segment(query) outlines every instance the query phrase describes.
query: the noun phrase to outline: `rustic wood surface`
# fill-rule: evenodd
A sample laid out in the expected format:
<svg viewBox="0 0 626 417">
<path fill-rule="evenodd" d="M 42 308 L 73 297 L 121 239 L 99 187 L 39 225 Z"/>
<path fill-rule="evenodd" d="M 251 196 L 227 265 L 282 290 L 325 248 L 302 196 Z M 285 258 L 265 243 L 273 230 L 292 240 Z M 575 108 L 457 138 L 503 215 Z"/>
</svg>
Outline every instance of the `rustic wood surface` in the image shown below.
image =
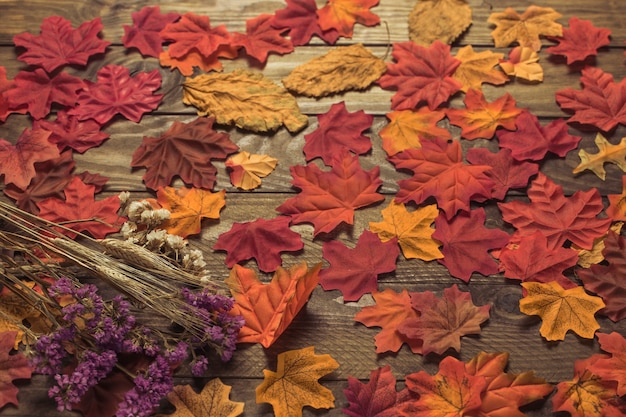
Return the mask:
<svg viewBox="0 0 626 417">
<path fill-rule="evenodd" d="M 95 79 L 95 72 L 106 63 L 126 64 L 134 72 L 159 68 L 163 76 L 164 101 L 156 112 L 144 116 L 139 124 L 116 118 L 105 130 L 112 136 L 100 147 L 75 156 L 78 170 L 87 170 L 111 177 L 104 194 L 111 195 L 128 189 L 136 198 L 150 196 L 141 180 L 144 170 L 129 168 L 132 153 L 146 136 L 160 136 L 175 120 L 189 121 L 195 118 L 195 109 L 182 104 L 181 75 L 121 45 L 122 27 L 132 23 L 130 14 L 148 5 L 160 4 L 162 12 L 191 12 L 209 16 L 213 25 L 225 24 L 230 31 L 245 31 L 245 19 L 286 7 L 283 1 L 221 0 L 184 1 L 104 0 L 0 0 L 0 63 L 12 79 L 25 65 L 17 60 L 11 37 L 21 32 L 39 33 L 40 22 L 49 15 L 61 15 L 76 24 L 100 16 L 104 24 L 103 37 L 113 43 L 104 56 L 91 59 L 86 69 L 72 69 L 85 78 Z M 304 135 L 317 128 L 316 115 L 327 111 L 334 102 L 345 101 L 349 111 L 362 109 L 376 117 L 368 134 L 373 141 L 373 152 L 360 158 L 365 169 L 380 165 L 386 202 L 357 211 L 354 226 L 342 226 L 330 235 L 314 238 L 311 225 L 296 225 L 292 229 L 302 234 L 305 246 L 301 252 L 283 255 L 283 265 L 290 266 L 305 259 L 310 265 L 322 261 L 321 250 L 324 241 L 337 238 L 352 246 L 370 221 L 381 221 L 380 213 L 398 189 L 396 181 L 408 176 L 397 172 L 386 159 L 378 132 L 385 126 L 393 92 L 373 86 L 367 90 L 319 99 L 297 98 L 302 111 L 309 116 L 309 126 L 294 136 L 283 128 L 272 134 L 257 134 L 220 126 L 242 150 L 270 155 L 280 160 L 277 168 L 256 191 L 242 192 L 230 184 L 223 162 L 216 163 L 219 171 L 216 189 L 227 189 L 226 206 L 219 221 L 204 222 L 203 234 L 192 242 L 203 249 L 216 278 L 228 276 L 224 252 L 211 251 L 218 235 L 229 230 L 233 223 L 276 217 L 276 207 L 297 192 L 290 184 L 289 166 L 306 163 L 303 155 Z M 372 302 L 367 295 L 358 303 L 343 304 L 338 291 L 324 291 L 318 286 L 307 305 L 280 339 L 269 350 L 257 345 L 241 345 L 230 363 L 216 365 L 206 378 L 191 378 L 188 368 L 177 373 L 176 383 L 190 383 L 199 389 L 209 378 L 218 377 L 232 387 L 231 400 L 245 402 L 245 416 L 273 416 L 270 404 L 255 404 L 254 388 L 261 383 L 264 369 L 275 369 L 277 353 L 313 345 L 317 354 L 331 354 L 341 367 L 321 381 L 336 395 L 334 410 L 304 409 L 304 416 L 338 416 L 347 403 L 343 390 L 349 375 L 366 381 L 372 369 L 388 364 L 399 381 L 404 375 L 424 369 L 434 374 L 441 357 L 415 355 L 405 346 L 397 353 L 376 355 L 373 338 L 379 329 L 366 327 L 352 320 L 356 311 Z M 540 319 L 519 313 L 520 287 L 500 276 L 473 275 L 469 286 L 452 277 L 440 263 L 406 259 L 400 256 L 396 272 L 380 277 L 381 288 L 440 291 L 454 283 L 471 292 L 476 305 L 492 304 L 491 316 L 479 336 L 463 337 L 459 358 L 466 361 L 479 352 L 510 352 L 509 371 L 516 373 L 532 370 L 552 383 L 572 379 L 574 361 L 599 351 L 598 343 L 569 333 L 564 341 L 547 343 L 539 334 Z M 572 16 L 591 20 L 595 26 L 612 29 L 611 46 L 602 49 L 592 63 L 613 74 L 617 81 L 625 77 L 624 52 L 626 29 L 621 2 L 610 0 L 545 0 L 535 4 L 553 8 L 564 16 L 558 20 L 565 26 Z M 519 104 L 539 116 L 544 124 L 558 117 L 566 117 L 554 100 L 554 92 L 569 86 L 580 89 L 578 72 L 567 67 L 563 60 L 548 57 L 544 47 L 539 55 L 545 71 L 544 83 L 534 84 L 513 81 L 501 87 L 484 86 L 485 95 L 490 101 L 508 91 Z M 408 40 L 407 17 L 417 0 L 383 0 L 372 10 L 387 24 L 374 27 L 355 26 L 353 39 L 340 38 L 339 45 L 363 42 L 378 56 L 384 56 L 389 43 Z M 571 174 L 579 159 L 575 150 L 563 158 L 550 158 L 542 162 L 541 170 L 564 188 L 567 195 L 596 186 L 603 196 L 622 193 L 622 171 L 608 164 L 606 182 L 591 173 Z M 519 0 L 469 0 L 473 13 L 473 25 L 453 46 L 453 53 L 466 44 L 507 54 L 509 48 L 494 49 L 488 15 L 511 6 L 520 13 L 534 2 Z M 73 416 L 71 412 L 58 413 L 46 393 L 49 379 L 36 375 L 30 382 L 20 382 L 19 407 L 8 406 L 0 410 L 0 416 Z M 298 65 L 331 49 L 316 38 L 311 44 L 285 56 L 271 55 L 266 66 L 253 68 L 278 82 Z M 0 137 L 12 141 L 32 122 L 27 116 L 13 115 L 0 128 Z M 550 399 L 523 409 L 530 416 L 553 416 Z M 512 230 L 503 223 L 494 204 L 487 205 L 487 226 Z M 594 133 L 571 128 L 570 133 L 584 137 L 579 146 L 595 153 Z M 626 323 L 599 318 L 602 332 L 619 331 L 626 336 Z M 224 61 L 225 71 L 250 65 L 248 59 Z M 463 147 L 498 147 L 494 141 L 463 141 Z M 614 143 L 626 134 L 626 129 L 620 126 L 606 137 Z M 462 106 L 462 95 L 455 96 L 451 106 Z M 458 139 L 459 129 L 453 126 L 449 128 Z M 525 198 L 522 193 L 513 194 L 509 199 Z M 255 268 L 254 260 L 245 266 Z"/>
</svg>

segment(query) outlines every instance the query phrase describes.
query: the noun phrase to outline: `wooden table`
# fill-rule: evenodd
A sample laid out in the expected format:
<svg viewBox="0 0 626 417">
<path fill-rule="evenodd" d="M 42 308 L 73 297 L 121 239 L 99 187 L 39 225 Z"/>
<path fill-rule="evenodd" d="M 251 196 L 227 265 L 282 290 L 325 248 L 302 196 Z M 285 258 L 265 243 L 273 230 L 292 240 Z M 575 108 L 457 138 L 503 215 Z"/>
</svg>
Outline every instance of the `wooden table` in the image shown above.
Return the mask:
<svg viewBox="0 0 626 417">
<path fill-rule="evenodd" d="M 159 136 L 175 121 L 192 121 L 197 112 L 182 103 L 181 74 L 159 66 L 158 61 L 122 47 L 123 24 L 131 24 L 131 14 L 145 6 L 159 3 L 163 12 L 193 13 L 210 16 L 212 25 L 225 24 L 229 31 L 245 32 L 245 20 L 286 7 L 283 1 L 213 0 L 175 2 L 43 0 L 1 0 L 0 5 L 0 65 L 5 66 L 10 79 L 26 66 L 17 60 L 11 37 L 21 32 L 39 33 L 40 22 L 49 15 L 61 15 L 75 24 L 100 16 L 104 25 L 103 37 L 113 43 L 104 56 L 90 60 L 86 70 L 69 70 L 94 81 L 97 70 L 108 63 L 126 65 L 132 73 L 159 68 L 163 76 L 163 102 L 155 112 L 145 115 L 139 124 L 118 118 L 105 129 L 111 137 L 101 146 L 75 156 L 78 170 L 87 170 L 111 177 L 102 195 L 109 196 L 128 189 L 136 199 L 151 196 L 142 183 L 143 169 L 130 169 L 131 155 L 145 136 Z M 302 150 L 305 135 L 317 127 L 316 115 L 326 112 L 333 103 L 344 101 L 349 111 L 363 110 L 375 116 L 369 133 L 374 150 L 360 159 L 365 170 L 379 165 L 385 202 L 356 211 L 354 226 L 343 225 L 330 235 L 314 238 L 311 225 L 296 225 L 291 228 L 301 234 L 306 247 L 299 254 L 283 254 L 283 265 L 290 266 L 305 260 L 311 265 L 322 261 L 322 244 L 334 238 L 353 246 L 370 221 L 381 221 L 381 212 L 399 189 L 396 181 L 407 176 L 397 172 L 386 159 L 378 132 L 386 125 L 392 92 L 374 86 L 362 92 L 351 92 L 322 99 L 297 98 L 301 109 L 309 118 L 309 126 L 293 136 L 283 128 L 272 134 L 257 134 L 220 125 L 244 151 L 271 155 L 279 160 L 278 166 L 259 189 L 246 193 L 231 185 L 223 163 L 218 161 L 217 189 L 226 189 L 227 202 L 219 221 L 205 222 L 201 238 L 191 240 L 204 250 L 215 277 L 228 277 L 224 252 L 213 252 L 211 248 L 220 234 L 229 230 L 233 223 L 275 218 L 277 206 L 299 191 L 291 187 L 289 166 L 306 164 Z M 330 354 L 341 366 L 321 381 L 336 395 L 335 408 L 329 411 L 304 408 L 304 416 L 339 415 L 347 403 L 343 390 L 349 375 L 365 381 L 373 369 L 389 363 L 396 378 L 424 369 L 434 374 L 441 357 L 412 354 L 406 345 L 397 353 L 375 354 L 374 338 L 379 329 L 366 327 L 353 320 L 355 313 L 372 301 L 366 296 L 358 303 L 342 303 L 339 291 L 324 291 L 318 286 L 307 305 L 280 339 L 268 349 L 256 345 L 241 345 L 231 362 L 214 367 L 205 379 L 192 379 L 186 368 L 177 374 L 176 383 L 190 383 L 199 389 L 213 376 L 232 386 L 231 400 L 245 402 L 245 416 L 272 416 L 270 404 L 255 404 L 254 388 L 263 380 L 263 369 L 275 369 L 277 353 L 313 345 L 317 354 Z M 395 272 L 379 278 L 380 289 L 440 292 L 454 283 L 471 293 L 477 305 L 491 304 L 491 317 L 478 337 L 463 337 L 460 359 L 466 361 L 481 351 L 510 353 L 509 371 L 515 373 L 532 370 L 553 384 L 573 378 L 573 362 L 599 351 L 597 340 L 584 340 L 569 332 L 563 342 L 546 342 L 539 334 L 540 319 L 519 313 L 520 286 L 500 275 L 486 277 L 475 273 L 468 285 L 453 277 L 440 263 L 400 258 Z M 516 99 L 518 107 L 528 108 L 545 124 L 556 118 L 569 116 L 561 111 L 554 99 L 555 91 L 568 87 L 580 88 L 579 73 L 544 51 L 552 43 L 546 40 L 539 59 L 545 71 L 545 81 L 534 85 L 514 80 L 501 87 L 483 86 L 484 94 L 490 102 L 508 91 Z M 612 30 L 611 45 L 599 51 L 595 64 L 619 80 L 625 76 L 624 51 L 626 28 L 620 3 L 609 0 L 545 0 L 537 5 L 554 8 L 564 16 L 558 20 L 565 26 L 572 16 L 591 20 L 595 26 Z M 416 0 L 383 0 L 372 10 L 387 24 L 374 27 L 355 26 L 353 39 L 340 38 L 338 46 L 362 42 L 378 56 L 384 56 L 389 44 L 408 40 L 407 17 Z M 567 195 L 596 186 L 603 196 L 622 193 L 622 172 L 614 165 L 606 165 L 607 177 L 604 182 L 588 171 L 575 176 L 571 171 L 579 162 L 576 150 L 563 158 L 551 157 L 543 161 L 540 170 L 562 186 Z M 473 13 L 473 25 L 452 47 L 453 54 L 462 46 L 472 44 L 477 51 L 489 49 L 507 54 L 510 48 L 495 49 L 487 17 L 510 6 L 521 13 L 533 2 L 518 0 L 469 0 Z M 56 412 L 53 402 L 47 398 L 47 378 L 35 375 L 31 382 L 20 383 L 20 407 L 6 406 L 0 416 L 74 415 Z M 252 68 L 279 83 L 293 68 L 332 49 L 316 39 L 309 46 L 297 47 L 294 53 L 283 56 L 271 55 L 266 66 Z M 12 142 L 31 121 L 27 116 L 13 115 L 0 128 L 0 136 Z M 501 219 L 494 203 L 487 204 L 487 226 L 512 231 Z M 570 128 L 570 133 L 584 137 L 579 146 L 595 154 L 594 133 Z M 626 324 L 599 317 L 602 332 L 619 331 L 626 336 Z M 549 400 L 527 408 L 528 416 L 552 416 Z M 243 58 L 224 62 L 224 71 L 248 67 L 249 61 Z M 607 137 L 616 144 L 626 131 L 621 125 Z M 475 146 L 495 146 L 484 141 L 463 141 L 463 149 Z M 462 107 L 462 94 L 457 94 L 449 105 Z M 458 138 L 460 129 L 443 123 Z M 522 192 L 508 199 L 526 199 Z M 245 266 L 256 268 L 254 260 Z"/>
</svg>

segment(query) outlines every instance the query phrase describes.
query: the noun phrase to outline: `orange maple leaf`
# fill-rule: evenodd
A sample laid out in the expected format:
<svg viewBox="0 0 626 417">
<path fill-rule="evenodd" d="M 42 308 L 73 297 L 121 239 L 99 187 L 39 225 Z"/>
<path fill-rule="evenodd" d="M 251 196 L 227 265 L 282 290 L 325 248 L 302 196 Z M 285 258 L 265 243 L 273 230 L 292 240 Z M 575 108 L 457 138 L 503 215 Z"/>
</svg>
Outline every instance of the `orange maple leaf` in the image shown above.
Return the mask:
<svg viewBox="0 0 626 417">
<path fill-rule="evenodd" d="M 340 366 L 329 354 L 315 355 L 313 345 L 306 348 L 284 352 L 278 355 L 277 371 L 264 370 L 264 382 L 256 388 L 256 403 L 266 402 L 272 404 L 275 417 L 302 417 L 302 407 L 309 406 L 316 408 L 334 408 L 334 396 L 331 390 L 319 384 L 318 379 L 330 373 Z"/>
<path fill-rule="evenodd" d="M 503 54 L 494 52 L 487 50 L 479 52 L 474 51 L 472 45 L 467 45 L 459 50 L 454 57 L 462 62 L 451 76 L 462 83 L 461 91 L 466 92 L 471 89 L 476 89 L 481 90 L 482 83 L 486 83 L 498 85 L 508 82 L 509 80 L 508 76 L 499 69 L 494 68 L 504 56 Z"/>
<path fill-rule="evenodd" d="M 379 0 L 328 0 L 327 4 L 317 11 L 319 25 L 323 32 L 334 28 L 340 36 L 351 38 L 353 33 L 353 27 L 356 22 L 366 26 L 374 26 L 380 23 L 380 18 L 368 9 L 378 4 Z"/>
<path fill-rule="evenodd" d="M 303 262 L 287 270 L 279 266 L 269 284 L 263 284 L 254 271 L 236 264 L 231 271 L 229 278 L 225 281 L 230 287 L 236 303 L 231 311 L 235 315 L 240 315 L 244 316 L 245 324 L 238 334 L 238 343 L 259 343 L 266 348 L 272 345 L 290 324 L 295 316 L 307 302 L 310 295 L 319 282 L 318 274 L 321 268 L 321 263 L 310 268 Z"/>
<path fill-rule="evenodd" d="M 220 46 L 217 51 L 207 57 L 202 55 L 197 49 L 193 49 L 183 56 L 176 58 L 172 57 L 168 51 L 161 52 L 159 56 L 159 62 L 161 66 L 169 67 L 173 70 L 178 69 L 181 74 L 185 76 L 189 76 L 193 75 L 194 67 L 199 68 L 202 72 L 219 71 L 224 70 L 219 58 L 233 59 L 238 56 L 238 49 L 230 46 Z"/>
<path fill-rule="evenodd" d="M 539 51 L 541 47 L 540 35 L 549 36 L 562 36 L 562 25 L 556 22 L 562 15 L 551 8 L 532 5 L 520 16 L 514 9 L 509 7 L 503 12 L 492 13 L 488 18 L 488 22 L 496 25 L 496 29 L 491 34 L 494 39 L 496 48 L 505 47 L 516 41 L 523 47 L 530 47 L 535 51 Z"/>
<path fill-rule="evenodd" d="M 15 332 L 15 336 L 14 349 L 18 349 L 19 343 L 27 343 L 27 337 L 19 324 L 27 324 L 31 331 L 36 334 L 46 334 L 50 331 L 52 324 L 49 319 L 40 312 L 37 308 L 30 305 L 25 300 L 24 296 L 5 289 L 0 292 L 0 332 L 5 332 L 10 331 Z M 34 282 L 23 282 L 24 287 L 40 291 Z"/>
<path fill-rule="evenodd" d="M 242 151 L 230 157 L 225 161 L 225 165 L 230 172 L 231 184 L 244 190 L 250 190 L 261 186 L 261 179 L 271 173 L 277 165 L 278 160 L 267 155 L 251 154 L 245 151 Z"/>
<path fill-rule="evenodd" d="M 161 207 L 170 211 L 170 218 L 159 226 L 171 234 L 178 235 L 184 238 L 192 234 L 200 233 L 201 229 L 201 218 L 208 218 L 215 219 L 219 218 L 220 210 L 225 206 L 225 191 L 223 190 L 215 193 L 201 189 L 191 188 L 186 188 L 176 189 L 172 187 L 159 187 L 157 191 L 157 197 L 156 201 Z"/>
<path fill-rule="evenodd" d="M 229 398 L 231 387 L 226 385 L 218 378 L 214 378 L 205 385 L 200 393 L 196 393 L 190 385 L 180 385 L 174 386 L 172 390 L 167 396 L 168 401 L 176 408 L 175 412 L 168 416 L 175 417 L 235 417 L 241 415 L 244 410 L 244 402 L 233 402 Z M 167 417 L 164 415 L 159 415 L 156 417 Z"/>
<path fill-rule="evenodd" d="M 508 76 L 512 76 L 529 81 L 535 81 L 539 82 L 543 81 L 544 73 L 543 69 L 539 63 L 539 56 L 536 51 L 529 47 L 524 47 L 518 46 L 509 51 L 509 61 L 502 61 L 499 63 L 500 67 Z"/>
<path fill-rule="evenodd" d="M 421 140 L 427 139 L 431 139 L 435 137 L 447 139 L 451 139 L 451 134 L 447 129 L 437 126 L 436 123 L 445 117 L 445 112 L 441 111 L 433 111 L 426 107 L 421 107 L 416 111 L 408 109 L 395 111 L 385 114 L 390 122 L 378 133 L 382 139 L 382 146 L 388 156 L 392 156 L 400 152 L 410 148 L 421 148 Z"/>
<path fill-rule="evenodd" d="M 606 210 L 606 214 L 614 221 L 626 221 L 626 175 L 622 175 L 622 194 L 610 194 L 607 196 L 609 201 L 609 206 Z"/>
</svg>

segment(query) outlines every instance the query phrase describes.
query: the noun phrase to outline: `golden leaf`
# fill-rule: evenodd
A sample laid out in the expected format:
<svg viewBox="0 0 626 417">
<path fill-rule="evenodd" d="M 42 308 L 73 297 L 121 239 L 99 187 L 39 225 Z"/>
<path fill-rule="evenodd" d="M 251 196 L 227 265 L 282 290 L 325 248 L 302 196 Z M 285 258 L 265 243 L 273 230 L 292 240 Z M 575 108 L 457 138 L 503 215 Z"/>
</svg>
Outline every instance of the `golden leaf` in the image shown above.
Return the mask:
<svg viewBox="0 0 626 417">
<path fill-rule="evenodd" d="M 426 105 L 415 111 L 409 109 L 395 111 L 385 114 L 390 122 L 378 133 L 382 140 L 382 145 L 388 156 L 392 156 L 400 152 L 410 148 L 421 148 L 421 139 L 443 138 L 448 139 L 452 137 L 450 133 L 447 129 L 436 126 L 436 123 L 445 117 L 444 111 L 431 111 Z"/>
<path fill-rule="evenodd" d="M 470 89 L 476 89 L 480 90 L 484 82 L 496 85 L 500 85 L 509 81 L 508 76 L 498 69 L 494 68 L 505 55 L 487 50 L 478 53 L 474 51 L 472 45 L 468 45 L 458 50 L 455 58 L 461 61 L 461 63 L 452 76 L 455 79 L 462 83 L 461 91 L 466 92 Z"/>
<path fill-rule="evenodd" d="M 608 232 L 602 236 L 595 239 L 591 250 L 586 250 L 574 244 L 571 245 L 571 248 L 577 251 L 579 257 L 577 263 L 580 266 L 584 268 L 589 268 L 592 264 L 597 264 L 603 261 L 604 257 L 602 253 L 605 247 L 604 241 L 608 234 Z M 610 230 L 619 235 L 623 226 L 623 222 L 618 222 L 611 225 Z"/>
<path fill-rule="evenodd" d="M 496 29 L 491 33 L 497 48 L 506 47 L 516 41 L 522 46 L 531 48 L 535 51 L 539 51 L 541 47 L 540 35 L 549 36 L 562 36 L 562 25 L 556 22 L 562 15 L 551 8 L 532 5 L 520 16 L 512 7 L 506 8 L 504 12 L 499 12 L 493 13 L 488 17 L 488 22 L 496 25 Z"/>
<path fill-rule="evenodd" d="M 231 387 L 223 384 L 219 378 L 214 378 L 207 383 L 199 394 L 195 392 L 190 385 L 180 385 L 174 386 L 172 391 L 166 396 L 172 405 L 176 407 L 176 411 L 168 416 L 175 417 L 236 417 L 242 414 L 244 410 L 244 402 L 233 402 L 229 398 Z M 160 415 L 156 417 L 167 417 L 164 415 Z"/>
<path fill-rule="evenodd" d="M 234 186 L 247 190 L 251 190 L 260 186 L 262 178 L 268 175 L 273 171 L 277 164 L 278 160 L 267 155 L 251 154 L 245 151 L 242 151 L 228 158 L 225 162 L 225 166 L 231 170 L 230 174 L 231 182 Z"/>
<path fill-rule="evenodd" d="M 386 65 L 383 60 L 375 56 L 361 44 L 339 47 L 330 51 L 324 55 L 313 59 L 308 62 L 297 67 L 282 81 L 285 87 L 290 91 L 307 96 L 317 98 L 350 90 L 361 90 L 366 88 L 379 78 L 386 70 Z"/>
<path fill-rule="evenodd" d="M 434 230 L 431 226 L 435 219 L 439 213 L 437 206 L 434 204 L 421 207 L 411 212 L 407 211 L 404 203 L 397 203 L 392 200 L 387 208 L 382 210 L 383 222 L 378 223 L 370 222 L 369 224 L 370 230 L 378 235 L 381 241 L 385 242 L 397 237 L 404 255 L 407 259 L 416 258 L 428 261 L 443 258 L 443 256 L 439 249 L 440 242 L 432 238 Z"/>
<path fill-rule="evenodd" d="M 501 68 L 507 75 L 512 76 L 529 81 L 543 81 L 544 74 L 543 69 L 539 63 L 539 54 L 531 48 L 518 46 L 518 47 L 513 48 L 509 54 L 509 61 L 504 61 L 499 64 Z"/>
<path fill-rule="evenodd" d="M 301 349 L 284 352 L 278 355 L 277 371 L 264 370 L 265 380 L 256 389 L 256 403 L 266 402 L 272 404 L 275 417 L 302 417 L 302 407 L 309 406 L 316 408 L 334 408 L 334 396 L 331 390 L 319 384 L 318 379 L 338 368 L 339 364 L 329 355 L 315 355 L 313 346 Z"/>
<path fill-rule="evenodd" d="M 42 334 L 50 332 L 52 323 L 36 308 L 30 305 L 21 297 L 16 293 L 6 290 L 0 292 L 0 332 L 11 331 L 16 331 L 14 349 L 18 349 L 18 344 L 27 342 L 25 333 L 21 329 L 16 323 L 26 323 L 35 334 Z M 32 289 L 36 286 L 34 282 L 24 282 L 24 285 Z"/>
<path fill-rule="evenodd" d="M 595 173 L 600 179 L 605 180 L 606 174 L 604 167 L 604 163 L 612 163 L 618 166 L 622 171 L 626 172 L 626 137 L 622 138 L 620 143 L 616 145 L 611 145 L 601 133 L 597 133 L 595 143 L 598 148 L 599 152 L 595 154 L 590 154 L 582 148 L 579 152 L 580 164 L 572 172 L 576 174 L 588 169 Z"/>
<path fill-rule="evenodd" d="M 272 131 L 278 129 L 282 124 L 292 133 L 300 130 L 308 124 L 308 118 L 300 112 L 296 99 L 283 88 L 266 78 L 262 74 L 239 69 L 229 73 L 218 73 L 204 74 L 191 78 L 187 78 L 183 84 L 183 103 L 195 106 L 198 110 L 198 115 L 211 115 L 220 124 L 229 124 L 233 123 L 238 127 L 258 132 Z"/>
<path fill-rule="evenodd" d="M 464 32 L 472 24 L 472 11 L 466 0 L 420 0 L 415 6 L 409 15 L 409 36 L 412 41 L 423 46 L 428 46 L 437 39 L 444 43 L 450 44 Z"/>
<path fill-rule="evenodd" d="M 567 330 L 572 330 L 581 337 L 592 339 L 596 330 L 600 328 L 594 316 L 597 311 L 603 308 L 605 304 L 600 297 L 588 295 L 581 285 L 567 290 L 563 289 L 558 283 L 552 281 L 547 283 L 531 282 L 525 282 L 521 284 L 527 292 L 526 296 L 520 300 L 519 304 L 521 313 L 532 315 L 539 315 L 543 321 L 540 330 L 541 335 L 549 341 L 558 340 L 564 340 Z"/>
</svg>

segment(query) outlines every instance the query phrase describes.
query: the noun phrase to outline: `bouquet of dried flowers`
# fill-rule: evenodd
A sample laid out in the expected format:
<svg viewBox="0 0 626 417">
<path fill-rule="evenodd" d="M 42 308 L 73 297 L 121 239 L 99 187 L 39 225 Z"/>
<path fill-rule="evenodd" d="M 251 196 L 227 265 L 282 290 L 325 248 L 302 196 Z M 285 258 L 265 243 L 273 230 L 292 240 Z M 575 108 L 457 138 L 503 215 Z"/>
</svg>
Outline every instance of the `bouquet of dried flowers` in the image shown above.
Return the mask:
<svg viewBox="0 0 626 417">
<path fill-rule="evenodd" d="M 201 376 L 208 370 L 211 349 L 225 362 L 231 358 L 243 319 L 230 313 L 234 301 L 209 274 L 201 252 L 191 248 L 186 240 L 157 228 L 170 214 L 164 210 L 156 210 L 146 201 L 128 201 L 128 195 L 121 194 L 123 213 L 128 219 L 121 230 L 122 238 L 93 239 L 85 235 L 73 241 L 61 233 L 63 225 L 51 223 L 0 201 L 0 284 L 2 293 L 9 292 L 36 313 L 38 326 L 25 326 L 20 319 L 0 309 L 0 320 L 11 323 L 17 330 L 36 371 L 53 376 L 54 382 L 48 394 L 56 400 L 59 410 L 88 408 L 85 399 L 89 393 L 105 381 L 122 376 L 129 388 L 117 404 L 111 404 L 111 414 L 122 417 L 150 415 L 172 388 L 174 370 L 187 360 L 194 375 Z M 168 320 L 170 326 L 150 326 L 141 316 L 153 317 L 155 314 Z"/>
</svg>

